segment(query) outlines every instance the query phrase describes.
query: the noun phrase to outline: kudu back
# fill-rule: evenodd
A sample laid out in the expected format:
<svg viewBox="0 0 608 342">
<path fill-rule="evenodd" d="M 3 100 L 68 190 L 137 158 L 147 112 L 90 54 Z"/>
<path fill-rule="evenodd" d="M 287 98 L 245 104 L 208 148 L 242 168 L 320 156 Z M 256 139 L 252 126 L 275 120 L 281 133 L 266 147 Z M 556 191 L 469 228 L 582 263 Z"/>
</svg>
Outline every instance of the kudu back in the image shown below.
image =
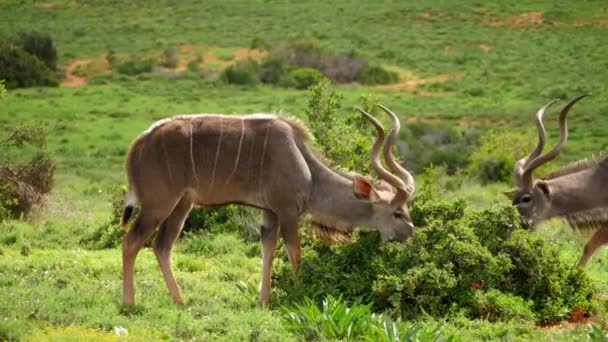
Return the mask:
<svg viewBox="0 0 608 342">
<path fill-rule="evenodd" d="M 380 106 L 389 116 L 394 126 L 386 140 L 384 130 L 380 122 L 363 110 L 358 109 L 375 126 L 377 134 L 371 155 L 371 163 L 383 180 L 374 182 L 358 175 L 341 175 L 330 168 L 309 148 L 310 133 L 298 120 L 267 114 L 240 116 L 207 114 L 183 115 L 159 121 L 141 134 L 132 145 L 127 156 L 126 165 L 129 187 L 121 225 L 126 226 L 135 205 L 141 206 L 138 217 L 124 238 L 122 246 L 123 262 L 123 303 L 134 304 L 134 265 L 137 254 L 148 238 L 158 229 L 153 248 L 173 300 L 177 303 L 184 302 L 171 267 L 171 254 L 173 246 L 193 205 L 206 206 L 241 204 L 262 209 L 261 239 L 262 243 L 262 279 L 260 293 L 260 304 L 269 305 L 271 270 L 279 232 L 283 237 L 293 270 L 297 273 L 301 257 L 301 251 L 297 222 L 299 216 L 306 213 L 318 225 L 346 233 L 351 232 L 356 225 L 378 230 L 384 240 L 404 240 L 413 234 L 414 228 L 409 215 L 407 203 L 414 190 L 414 181 L 410 173 L 393 160 L 391 150 L 400 128 L 398 117 L 385 107 Z M 393 173 L 382 167 L 379 155 L 381 147 L 387 164 Z"/>
<path fill-rule="evenodd" d="M 560 141 L 553 149 L 542 155 L 546 138 L 546 134 L 543 122 L 543 117 L 547 109 L 557 101 L 552 101 L 541 108 L 536 114 L 535 121 L 538 133 L 538 143 L 535 149 L 527 156 L 519 160 L 515 165 L 514 174 L 516 188 L 505 194 L 511 199 L 521 215 L 532 227 L 543 221 L 556 217 L 564 218 L 575 228 L 595 229 L 594 233 L 585 246 L 583 254 L 579 262 L 579 266 L 585 266 L 592 254 L 601 246 L 608 243 L 608 158 L 604 157 L 593 161 L 582 160 L 558 170 L 540 179 L 534 179 L 533 172 L 540 166 L 556 158 L 566 144 L 568 135 L 567 120 L 567 115 L 575 103 L 589 95 L 585 94 L 577 97 L 568 102 L 560 113 L 559 121 L 560 133 Z"/>
</svg>

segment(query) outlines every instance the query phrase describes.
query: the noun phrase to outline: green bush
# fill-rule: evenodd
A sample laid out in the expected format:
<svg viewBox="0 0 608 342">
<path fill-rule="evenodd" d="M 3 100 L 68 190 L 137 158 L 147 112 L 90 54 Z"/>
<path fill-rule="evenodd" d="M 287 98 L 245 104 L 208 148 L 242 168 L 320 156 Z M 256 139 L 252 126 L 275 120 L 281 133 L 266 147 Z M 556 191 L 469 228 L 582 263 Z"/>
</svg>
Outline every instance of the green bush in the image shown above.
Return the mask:
<svg viewBox="0 0 608 342">
<path fill-rule="evenodd" d="M 148 58 L 142 58 L 138 56 L 134 55 L 124 61 L 118 62 L 117 69 L 119 73 L 132 76 L 151 72 L 155 64 L 154 59 Z"/>
<path fill-rule="evenodd" d="M 44 149 L 46 145 L 46 134 L 43 128 L 23 126 L 11 129 L 7 136 L 0 141 L 0 148 L 5 152 L 0 157 L 0 221 L 10 217 L 16 218 L 28 214 L 33 207 L 42 203 L 45 194 L 51 191 L 54 183 L 54 175 L 56 164 L 54 160 Z M 26 159 L 17 157 L 23 154 L 28 155 L 32 152 L 32 156 Z M 30 148 L 35 149 L 30 153 Z"/>
<path fill-rule="evenodd" d="M 262 37 L 258 36 L 254 36 L 251 41 L 250 45 L 250 49 L 266 50 L 270 50 L 272 46 L 271 45 L 267 40 Z"/>
<path fill-rule="evenodd" d="M 231 233 L 235 233 L 250 241 L 256 241 L 260 238 L 258 228 L 260 224 L 259 210 L 254 208 L 238 205 L 223 206 L 206 208 L 197 208 L 193 209 L 185 223 L 184 231 L 189 232 Z"/>
<path fill-rule="evenodd" d="M 5 81 L 5 85 L 7 89 L 40 86 L 58 86 L 58 81 L 56 75 L 42 62 L 36 57 L 18 47 L 5 45 L 0 47 L 0 73 Z"/>
<path fill-rule="evenodd" d="M 311 68 L 296 68 L 291 70 L 286 78 L 282 83 L 287 86 L 302 90 L 307 88 L 320 82 L 324 77 L 318 70 Z"/>
<path fill-rule="evenodd" d="M 359 79 L 362 84 L 369 85 L 387 84 L 396 83 L 399 79 L 398 74 L 392 71 L 387 70 L 381 66 L 377 65 L 369 65 L 364 68 L 360 71 Z"/>
<path fill-rule="evenodd" d="M 316 85 L 310 87 L 308 104 L 305 110 L 309 128 L 321 146 L 323 156 L 345 169 L 369 175 L 370 167 L 370 151 L 374 136 L 371 126 L 358 112 L 352 112 L 347 115 L 339 113 L 342 103 L 342 97 L 332 90 L 329 80 L 325 79 Z M 362 105 L 368 110 L 372 109 L 367 102 Z M 350 142 L 345 145 L 345 141 Z"/>
<path fill-rule="evenodd" d="M 469 210 L 463 200 L 447 201 L 427 184 L 409 208 L 417 229 L 416 234 L 404 243 L 381 243 L 378 234 L 374 232 L 359 233 L 354 244 L 328 246 L 314 242 L 305 248 L 299 278 L 294 282 L 284 251 L 279 254 L 284 261 L 275 274 L 276 293 L 279 301 L 284 305 L 307 296 L 318 302 L 328 295 L 337 296 L 342 294 L 345 301 L 371 303 L 375 312 L 391 312 L 396 318 L 411 319 L 425 313 L 437 317 L 449 315 L 465 315 L 470 318 L 492 319 L 498 321 L 515 319 L 548 322 L 564 319 L 573 308 L 578 307 L 588 310 L 592 309 L 590 281 L 584 272 L 559 257 L 560 244 L 549 243 L 521 228 L 520 221 L 515 209 L 508 205 L 482 210 Z"/>
<path fill-rule="evenodd" d="M 4 97 L 6 94 L 5 81 L 4 79 L 0 79 L 0 98 Z"/>
<path fill-rule="evenodd" d="M 124 208 L 124 200 L 127 191 L 125 186 L 116 186 L 110 190 L 110 201 L 112 210 L 111 215 L 106 221 L 101 224 L 89 235 L 84 237 L 80 242 L 84 247 L 94 249 L 99 249 L 114 248 L 120 245 L 123 237 L 126 232 L 120 228 L 120 222 Z M 137 217 L 138 212 L 134 212 L 132 217 Z"/>
<path fill-rule="evenodd" d="M 175 68 L 178 66 L 179 60 L 179 52 L 175 47 L 172 47 L 165 49 L 162 54 L 160 59 L 160 63 L 163 67 L 170 68 Z"/>
<path fill-rule="evenodd" d="M 261 82 L 268 84 L 278 85 L 284 77 L 285 78 L 288 71 L 288 65 L 283 56 L 269 55 L 263 60 L 259 66 L 258 71 L 258 75 Z"/>
<path fill-rule="evenodd" d="M 490 132 L 481 136 L 479 140 L 479 148 L 472 152 L 468 157 L 468 164 L 465 170 L 469 176 L 479 179 L 482 183 L 499 182 L 511 182 L 513 177 L 513 166 L 517 160 L 531 151 L 530 141 L 534 141 L 522 134 L 502 131 L 500 132 Z"/>
<path fill-rule="evenodd" d="M 252 61 L 243 62 L 234 64 L 223 70 L 220 76 L 220 80 L 226 83 L 231 84 L 247 86 L 256 86 L 259 80 L 257 73 L 257 64 Z"/>
<path fill-rule="evenodd" d="M 35 56 L 47 66 L 50 70 L 55 71 L 57 68 L 57 52 L 53 42 L 49 35 L 44 33 L 32 31 L 33 32 L 22 32 L 18 34 L 15 40 L 16 45 L 20 47 L 31 55 Z"/>
<path fill-rule="evenodd" d="M 403 125 L 400 137 L 404 148 L 404 158 L 407 162 L 407 167 L 415 172 L 421 172 L 431 165 L 444 165 L 449 176 L 461 169 L 467 166 L 468 158 L 478 139 L 478 131 L 473 129 L 464 129 L 445 123 L 434 123 L 416 122 Z"/>
</svg>

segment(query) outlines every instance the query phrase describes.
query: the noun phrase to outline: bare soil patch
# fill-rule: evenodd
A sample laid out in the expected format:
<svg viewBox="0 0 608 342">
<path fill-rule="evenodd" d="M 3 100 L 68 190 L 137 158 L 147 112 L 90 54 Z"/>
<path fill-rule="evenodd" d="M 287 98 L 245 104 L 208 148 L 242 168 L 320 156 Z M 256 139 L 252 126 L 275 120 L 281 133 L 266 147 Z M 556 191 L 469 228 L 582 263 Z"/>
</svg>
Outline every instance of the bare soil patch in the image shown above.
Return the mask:
<svg viewBox="0 0 608 342">
<path fill-rule="evenodd" d="M 461 73 L 449 74 L 441 74 L 426 78 L 421 78 L 409 71 L 398 71 L 400 82 L 392 84 L 376 86 L 377 88 L 388 91 L 399 92 L 416 93 L 422 96 L 428 96 L 432 94 L 431 92 L 417 91 L 417 86 L 425 84 L 442 83 L 452 79 L 459 79 L 465 76 Z"/>
<path fill-rule="evenodd" d="M 526 12 L 504 18 L 490 17 L 484 17 L 482 21 L 492 26 L 497 27 L 522 28 L 532 27 L 536 26 L 541 25 L 547 22 L 542 12 Z"/>
<path fill-rule="evenodd" d="M 61 81 L 61 86 L 70 87 L 83 86 L 87 84 L 87 78 L 82 76 L 77 75 L 74 73 L 77 68 L 81 66 L 87 65 L 93 62 L 93 59 L 78 59 L 72 62 L 66 67 L 65 78 Z"/>
</svg>

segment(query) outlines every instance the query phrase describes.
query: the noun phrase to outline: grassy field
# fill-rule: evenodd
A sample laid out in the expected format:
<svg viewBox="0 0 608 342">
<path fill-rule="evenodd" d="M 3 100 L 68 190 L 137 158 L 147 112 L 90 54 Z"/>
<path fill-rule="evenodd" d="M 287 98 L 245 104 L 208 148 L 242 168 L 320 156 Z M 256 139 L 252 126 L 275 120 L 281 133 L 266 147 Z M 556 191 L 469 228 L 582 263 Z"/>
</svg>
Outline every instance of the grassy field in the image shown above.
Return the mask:
<svg viewBox="0 0 608 342">
<path fill-rule="evenodd" d="M 347 115 L 365 94 L 401 114 L 405 126 L 423 123 L 453 127 L 462 132 L 510 131 L 533 135 L 532 114 L 543 104 L 556 97 L 564 99 L 589 91 L 594 95 L 576 105 L 570 116 L 570 140 L 559 159 L 561 163 L 603 153 L 607 149 L 608 71 L 608 7 L 604 1 L 565 2 L 555 1 L 505 1 L 484 4 L 477 1 L 332 1 L 154 1 L 0 1 L 0 38 L 7 38 L 20 31 L 39 30 L 50 34 L 58 50 L 60 67 L 65 70 L 78 61 L 89 60 L 76 72 L 87 77 L 90 84 L 74 87 L 15 89 L 0 100 L 0 138 L 13 126 L 28 124 L 44 126 L 48 135 L 48 149 L 58 160 L 56 185 L 45 206 L 29 221 L 12 220 L 0 224 L 0 340 L 116 340 L 115 327 L 125 327 L 133 340 L 291 340 L 302 339 L 285 329 L 280 310 L 264 310 L 255 306 L 255 295 L 238 289 L 238 283 L 257 284 L 261 274 L 259 246 L 230 233 L 180 240 L 173 262 L 188 303 L 185 307 L 173 306 L 151 250 L 146 249 L 138 256 L 136 282 L 138 306 L 128 309 L 121 305 L 121 262 L 119 249 L 91 249 L 82 241 L 106 223 L 110 215 L 109 189 L 126 182 L 122 164 L 130 142 L 155 120 L 180 113 L 230 113 L 281 112 L 304 118 L 308 92 L 268 86 L 244 87 L 220 84 L 187 72 L 177 76 L 154 73 L 133 77 L 106 75 L 107 67 L 96 68 L 110 51 L 123 55 L 156 56 L 169 47 L 177 47 L 184 60 L 203 54 L 205 65 L 214 72 L 240 58 L 255 36 L 280 45 L 293 33 L 310 33 L 325 49 L 342 52 L 351 51 L 400 72 L 400 83 L 388 86 L 364 87 L 353 83 L 335 88 L 344 98 L 342 114 Z M 461 335 L 464 340 L 585 340 L 590 331 L 589 325 L 565 323 L 543 328 L 530 323 L 495 323 L 463 320 L 443 321 L 422 316 L 419 323 L 426 327 L 441 326 L 445 332 Z M 467 181 L 448 194 L 463 197 L 480 207 L 503 201 L 502 194 L 511 184 L 482 185 Z M 537 232 L 550 240 L 567 241 L 562 257 L 575 264 L 585 239 L 558 222 L 551 222 Z M 588 270 L 603 301 L 608 289 L 608 250 L 601 249 L 591 261 Z M 557 140 L 557 108 L 546 119 L 551 144 Z M 601 312 L 588 323 L 607 327 L 608 320 Z M 202 238 L 206 248 L 194 248 Z"/>
</svg>

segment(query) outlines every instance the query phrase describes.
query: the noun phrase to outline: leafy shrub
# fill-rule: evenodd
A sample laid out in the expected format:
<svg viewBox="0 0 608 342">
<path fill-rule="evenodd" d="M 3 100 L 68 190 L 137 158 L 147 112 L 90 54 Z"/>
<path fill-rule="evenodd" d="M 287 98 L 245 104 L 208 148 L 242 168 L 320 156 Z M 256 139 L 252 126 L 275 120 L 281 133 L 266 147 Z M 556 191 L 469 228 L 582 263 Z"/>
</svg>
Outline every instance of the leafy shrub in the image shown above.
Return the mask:
<svg viewBox="0 0 608 342">
<path fill-rule="evenodd" d="M 513 166 L 518 159 L 530 152 L 530 141 L 534 141 L 524 135 L 505 131 L 500 132 L 490 132 L 481 136 L 479 140 L 479 148 L 469 155 L 466 171 L 470 176 L 479 179 L 482 183 L 497 182 L 512 182 Z"/>
<path fill-rule="evenodd" d="M 369 153 L 374 135 L 371 130 L 370 125 L 360 114 L 353 113 L 340 120 L 344 116 L 338 112 L 342 105 L 342 97 L 332 89 L 328 80 L 324 79 L 317 85 L 310 87 L 310 95 L 307 107 L 305 111 L 308 121 L 308 126 L 321 145 L 324 157 L 349 170 L 365 173 L 369 173 L 370 161 Z M 368 103 L 362 107 L 369 107 Z M 345 141 L 350 142 L 345 145 Z"/>
<path fill-rule="evenodd" d="M 398 82 L 399 78 L 398 74 L 392 71 L 390 71 L 378 65 L 369 65 L 361 70 L 360 74 L 359 79 L 362 84 L 369 85 L 388 84 Z"/>
<path fill-rule="evenodd" d="M 296 68 L 291 70 L 284 82 L 285 85 L 298 89 L 306 89 L 313 85 L 319 83 L 324 77 L 318 70 L 310 68 Z"/>
<path fill-rule="evenodd" d="M 254 61 L 249 61 L 245 62 L 234 64 L 223 70 L 220 76 L 220 80 L 226 83 L 231 84 L 249 86 L 255 86 L 258 82 L 257 65 Z"/>
<path fill-rule="evenodd" d="M 263 60 L 259 66 L 258 70 L 258 74 L 260 81 L 267 84 L 271 84 L 278 85 L 285 76 L 287 74 L 288 68 L 287 62 L 285 60 L 282 56 L 270 55 Z"/>
<path fill-rule="evenodd" d="M 4 97 L 6 93 L 5 82 L 5 80 L 1 79 L 0 80 L 0 98 Z"/>
<path fill-rule="evenodd" d="M 15 40 L 16 45 L 20 47 L 31 55 L 35 56 L 46 65 L 49 69 L 53 71 L 57 69 L 57 52 L 53 42 L 49 35 L 44 33 L 32 31 L 33 32 L 22 32 L 18 34 Z"/>
<path fill-rule="evenodd" d="M 121 244 L 125 231 L 120 228 L 120 222 L 124 208 L 124 199 L 127 191 L 125 186 L 116 186 L 110 190 L 110 200 L 112 209 L 111 216 L 103 223 L 98 226 L 96 230 L 92 232 L 89 236 L 84 237 L 81 242 L 86 248 L 97 249 L 114 248 Z M 138 216 L 136 211 L 133 216 L 134 217 Z"/>
<path fill-rule="evenodd" d="M 161 56 L 160 64 L 165 67 L 168 68 L 175 68 L 178 66 L 179 60 L 179 54 L 178 50 L 174 47 L 171 47 L 164 50 Z"/>
<path fill-rule="evenodd" d="M 353 244 L 328 246 L 314 242 L 304 249 L 303 260 L 298 281 L 292 281 L 290 268 L 282 250 L 281 257 L 285 261 L 275 274 L 278 299 L 283 303 L 295 302 L 306 296 L 318 302 L 327 295 L 343 295 L 346 301 L 372 303 L 372 308 L 378 312 L 387 311 L 400 318 L 413 318 L 425 313 L 437 317 L 453 314 L 477 318 L 490 318 L 495 320 L 528 319 L 549 322 L 566 318 L 569 311 L 575 307 L 590 310 L 591 284 L 584 271 L 559 258 L 559 244 L 549 243 L 521 228 L 519 218 L 514 208 L 508 205 L 478 211 L 467 208 L 463 200 L 447 201 L 426 184 L 422 193 L 413 202 L 410 209 L 417 231 L 406 243 L 381 243 L 377 232 L 361 232 Z"/>
<path fill-rule="evenodd" d="M 0 148 L 7 152 L 0 157 L 0 221 L 10 217 L 18 217 L 28 214 L 34 206 L 42 203 L 44 195 L 52 190 L 55 167 L 55 162 L 44 150 L 46 143 L 46 135 L 43 129 L 34 127 L 17 127 L 12 130 L 7 137 L 0 141 Z M 23 155 L 27 144 L 36 150 L 28 161 L 24 161 L 13 157 L 18 153 Z"/>
<path fill-rule="evenodd" d="M 478 134 L 476 130 L 464 130 L 453 125 L 443 124 L 422 123 L 411 123 L 402 126 L 400 146 L 398 144 L 407 163 L 407 168 L 419 173 L 431 165 L 444 165 L 449 175 L 456 173 L 460 169 L 466 167 L 472 148 L 476 143 L 478 139 Z"/>
<path fill-rule="evenodd" d="M 271 44 L 265 39 L 262 37 L 258 36 L 254 36 L 251 41 L 250 45 L 250 49 L 267 50 L 271 49 Z"/>
<path fill-rule="evenodd" d="M 132 76 L 141 74 L 151 72 L 155 64 L 154 60 L 150 58 L 144 58 L 134 55 L 124 61 L 118 62 L 117 69 L 119 73 Z"/>
<path fill-rule="evenodd" d="M 315 340 L 339 340 L 396 341 L 428 341 L 451 340 L 455 336 L 444 336 L 440 329 L 434 330 L 422 329 L 416 325 L 408 326 L 400 322 L 395 322 L 380 315 L 373 314 L 370 306 L 357 304 L 347 305 L 341 297 L 335 298 L 328 295 L 322 302 L 322 308 L 318 307 L 316 303 L 308 298 L 305 298 L 303 304 L 296 304 L 293 308 L 283 307 L 283 320 L 288 330 L 308 341 Z"/>
<path fill-rule="evenodd" d="M 503 293 L 496 289 L 491 289 L 487 291 L 480 290 L 475 292 L 472 308 L 472 316 L 483 318 L 491 322 L 501 321 L 510 321 L 514 320 L 531 321 L 535 320 L 535 316 L 532 307 L 532 301 L 526 301 L 521 297 L 507 293 Z"/>
<path fill-rule="evenodd" d="M 37 58 L 19 47 L 5 45 L 0 47 L 0 73 L 6 82 L 5 84 L 8 89 L 38 86 L 58 86 L 58 81 L 56 75 L 42 62 Z"/>
<path fill-rule="evenodd" d="M 259 237 L 258 227 L 260 223 L 259 214 L 259 210 L 249 207 L 237 205 L 229 205 L 227 206 L 205 208 L 196 208 L 192 210 L 184 226 L 184 231 L 189 232 L 201 232 L 201 231 L 213 233 L 236 233 L 242 236 L 247 240 L 252 241 L 257 241 Z"/>
</svg>

